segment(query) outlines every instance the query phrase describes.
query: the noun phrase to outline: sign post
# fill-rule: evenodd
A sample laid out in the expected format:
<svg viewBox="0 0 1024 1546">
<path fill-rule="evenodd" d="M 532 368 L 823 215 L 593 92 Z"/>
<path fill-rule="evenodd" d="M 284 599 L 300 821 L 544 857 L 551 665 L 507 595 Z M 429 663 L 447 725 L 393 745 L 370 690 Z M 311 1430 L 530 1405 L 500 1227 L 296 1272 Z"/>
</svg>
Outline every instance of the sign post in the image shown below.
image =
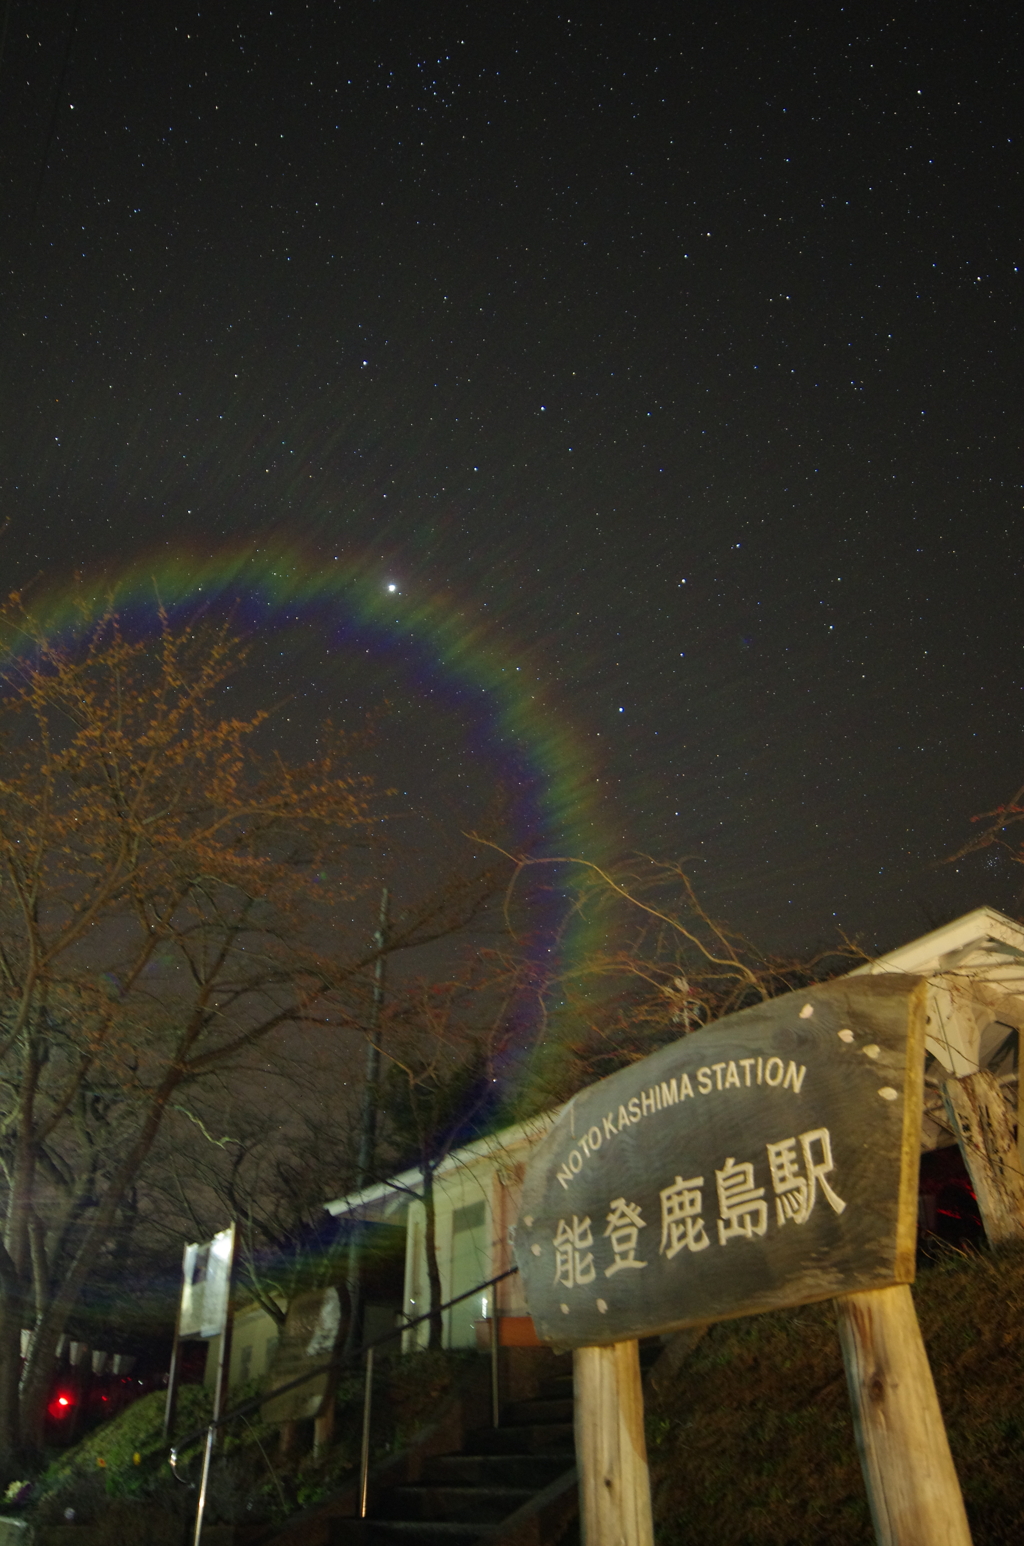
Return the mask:
<svg viewBox="0 0 1024 1546">
<path fill-rule="evenodd" d="M 971 1546 L 969 1527 L 941 1413 L 909 1286 L 898 1285 L 839 1298 L 837 1305 L 840 1336 L 858 1450 L 879 1546 Z"/>
<path fill-rule="evenodd" d="M 193 1540 L 193 1546 L 200 1546 L 212 1458 L 217 1436 L 217 1429 L 226 1401 L 229 1384 L 232 1320 L 231 1300 L 236 1246 L 236 1226 L 235 1221 L 206 1244 L 186 1246 L 184 1280 L 178 1320 L 178 1335 L 220 1336 L 212 1417 L 208 1427 L 201 1474 Z"/>
<path fill-rule="evenodd" d="M 918 1167 L 923 1090 L 925 984 L 920 978 L 890 975 L 845 979 L 756 1005 L 686 1037 L 573 1097 L 532 1155 L 527 1171 L 515 1244 L 531 1315 L 541 1340 L 577 1352 L 578 1449 L 585 1546 L 650 1540 L 650 1505 L 635 1349 L 636 1338 L 836 1297 L 864 1472 L 880 1542 L 916 1546 L 926 1540 L 959 1546 L 970 1541 L 955 1476 L 908 1288 L 915 1268 Z M 943 1527 L 937 1534 L 924 1500 L 939 1486 Z M 910 1471 L 915 1478 L 893 1493 L 893 1476 Z"/>
<path fill-rule="evenodd" d="M 637 1340 L 629 1340 L 608 1345 L 580 1347 L 574 1351 L 574 1413 L 583 1540 L 589 1546 L 653 1546 L 653 1523 L 644 1430 L 644 1412 Z"/>
</svg>

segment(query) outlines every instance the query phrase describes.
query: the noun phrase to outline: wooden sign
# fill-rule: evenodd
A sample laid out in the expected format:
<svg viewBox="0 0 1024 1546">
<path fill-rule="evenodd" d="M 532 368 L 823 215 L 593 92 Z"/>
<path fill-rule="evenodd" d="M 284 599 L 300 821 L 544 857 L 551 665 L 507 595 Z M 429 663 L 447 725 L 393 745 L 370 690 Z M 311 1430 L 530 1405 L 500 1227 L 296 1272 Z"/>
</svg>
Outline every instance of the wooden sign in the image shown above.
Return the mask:
<svg viewBox="0 0 1024 1546">
<path fill-rule="evenodd" d="M 331 1389 L 329 1373 L 325 1373 L 277 1396 L 273 1392 L 333 1358 L 342 1330 L 341 1306 L 337 1287 L 299 1293 L 290 1304 L 282 1336 L 274 1357 L 270 1378 L 270 1392 L 261 1407 L 261 1417 L 266 1423 L 283 1424 L 317 1417 Z"/>
<path fill-rule="evenodd" d="M 567 1105 L 528 1163 L 515 1245 L 531 1315 L 541 1338 L 562 1347 L 608 1344 L 696 1324 L 913 1281 L 915 1259 L 918 1162 L 923 1091 L 924 981 L 914 976 L 852 977 L 764 1003 L 718 1021 L 581 1092 Z"/>
</svg>

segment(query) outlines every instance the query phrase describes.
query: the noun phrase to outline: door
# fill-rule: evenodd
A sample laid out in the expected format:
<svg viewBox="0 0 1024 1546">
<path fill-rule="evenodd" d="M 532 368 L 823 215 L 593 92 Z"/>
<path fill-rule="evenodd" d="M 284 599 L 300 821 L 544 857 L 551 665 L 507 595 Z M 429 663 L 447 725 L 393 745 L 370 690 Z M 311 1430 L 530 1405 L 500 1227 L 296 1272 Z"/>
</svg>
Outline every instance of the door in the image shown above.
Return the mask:
<svg viewBox="0 0 1024 1546">
<path fill-rule="evenodd" d="M 454 1210 L 448 1297 L 454 1297 L 491 1277 L 490 1229 L 485 1202 L 481 1200 Z M 476 1294 L 449 1309 L 447 1345 L 451 1347 L 473 1347 L 475 1342 L 474 1322 L 483 1318 L 482 1295 Z M 493 1290 L 489 1289 L 485 1292 L 490 1315 Z"/>
</svg>

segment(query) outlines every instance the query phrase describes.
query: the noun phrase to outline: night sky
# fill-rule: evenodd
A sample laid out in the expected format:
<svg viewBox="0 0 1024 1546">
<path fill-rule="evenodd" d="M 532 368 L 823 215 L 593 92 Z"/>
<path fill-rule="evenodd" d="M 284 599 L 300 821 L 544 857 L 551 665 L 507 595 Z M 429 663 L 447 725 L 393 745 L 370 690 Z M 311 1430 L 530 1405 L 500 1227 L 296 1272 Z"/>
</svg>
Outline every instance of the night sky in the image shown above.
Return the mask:
<svg viewBox="0 0 1024 1546">
<path fill-rule="evenodd" d="M 769 946 L 804 946 L 846 929 L 886 948 L 981 902 L 1019 910 L 1022 874 L 989 854 L 951 870 L 934 864 L 969 835 L 969 820 L 1024 781 L 1021 478 L 1019 41 L 1009 5 L 688 3 L 661 6 L 419 3 L 136 5 L 110 0 L 47 6 L 12 0 L 0 81 L 2 240 L 0 436 L 4 579 L 65 585 L 75 569 L 209 557 L 224 545 L 347 565 L 364 586 L 457 618 L 513 671 L 524 668 L 587 752 L 594 849 L 686 857 L 709 904 Z M 361 644 L 322 656 L 318 622 L 279 662 L 305 705 L 349 700 L 355 670 L 397 695 L 395 754 L 416 780 L 465 782 L 473 736 L 438 733 L 426 758 L 414 727 L 444 686 Z"/>
</svg>

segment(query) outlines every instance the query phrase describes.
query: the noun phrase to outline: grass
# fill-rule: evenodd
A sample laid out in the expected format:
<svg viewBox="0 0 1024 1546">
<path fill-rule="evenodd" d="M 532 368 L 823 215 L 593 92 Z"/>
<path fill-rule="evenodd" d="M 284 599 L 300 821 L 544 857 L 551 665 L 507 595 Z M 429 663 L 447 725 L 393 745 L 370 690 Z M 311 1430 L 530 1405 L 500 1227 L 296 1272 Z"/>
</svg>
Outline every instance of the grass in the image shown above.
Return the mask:
<svg viewBox="0 0 1024 1546">
<path fill-rule="evenodd" d="M 54 1460 L 40 1479 L 29 1515 L 36 1526 L 61 1526 L 67 1509 L 73 1509 L 75 1523 L 93 1525 L 96 1541 L 118 1546 L 180 1546 L 185 1521 L 195 1510 L 202 1441 L 182 1454 L 178 1479 L 172 1474 L 162 1433 L 164 1394 L 154 1391 Z M 318 1458 L 308 1452 L 281 1457 L 277 1429 L 262 1423 L 258 1410 L 227 1425 L 224 1441 L 211 1473 L 207 1523 L 258 1524 L 283 1520 L 354 1479 L 360 1448 L 363 1401 L 362 1374 L 343 1379 L 338 1388 L 335 1442 Z M 479 1363 L 475 1353 L 422 1353 L 380 1364 L 375 1386 L 371 1455 L 376 1461 L 401 1448 L 418 1428 L 432 1419 L 468 1369 Z M 210 1393 L 201 1387 L 185 1386 L 180 1393 L 176 1432 L 182 1436 L 201 1428 L 210 1416 Z M 232 1391 L 232 1406 L 259 1392 L 260 1381 Z"/>
<path fill-rule="evenodd" d="M 856 1450 L 832 1304 L 824 1304 L 712 1326 L 669 1387 L 648 1403 L 648 1438 L 658 1546 L 791 1546 L 871 1546 L 874 1537 Z M 923 1269 L 913 1290 L 976 1546 L 999 1546 L 1024 1540 L 1024 1499 L 1019 1480 L 1024 1464 L 1024 1252 L 965 1254 L 948 1250 Z"/>
</svg>

